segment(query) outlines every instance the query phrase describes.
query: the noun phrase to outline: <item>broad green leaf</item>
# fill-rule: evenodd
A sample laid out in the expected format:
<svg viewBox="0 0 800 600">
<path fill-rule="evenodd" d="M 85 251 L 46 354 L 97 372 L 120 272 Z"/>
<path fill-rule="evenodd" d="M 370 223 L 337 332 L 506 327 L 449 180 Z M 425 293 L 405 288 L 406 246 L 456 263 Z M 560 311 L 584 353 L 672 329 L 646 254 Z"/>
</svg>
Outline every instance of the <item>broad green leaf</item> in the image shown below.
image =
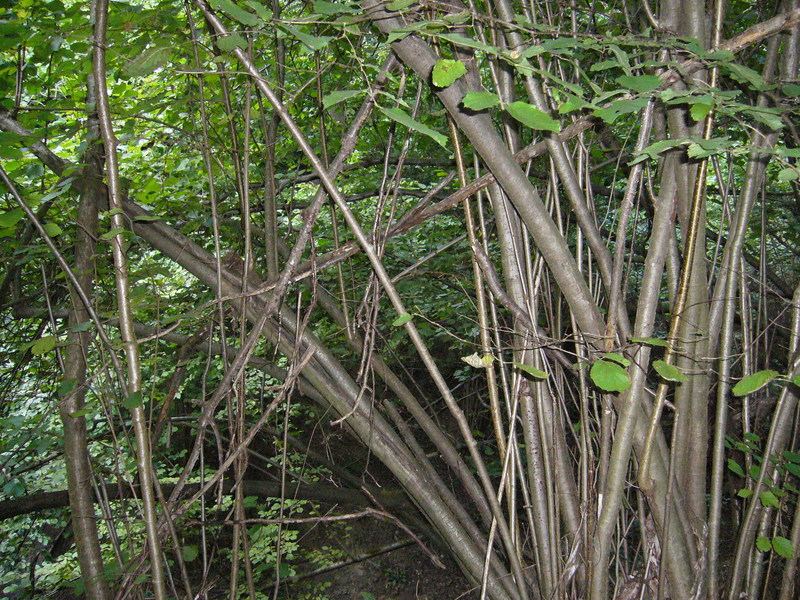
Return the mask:
<svg viewBox="0 0 800 600">
<path fill-rule="evenodd" d="M 644 148 L 629 164 L 632 166 L 648 158 L 652 159 L 656 159 L 660 153 L 661 153 L 687 143 L 687 140 L 679 139 L 671 139 L 656 142 Z"/>
<path fill-rule="evenodd" d="M 662 85 L 662 83 L 659 77 L 652 75 L 644 75 L 634 76 L 624 75 L 616 78 L 617 83 L 623 87 L 640 93 L 644 93 L 656 90 Z"/>
<path fill-rule="evenodd" d="M 17 208 L 4 213 L 0 214 L 0 227 L 12 227 L 23 218 L 24 214 L 23 209 Z"/>
<path fill-rule="evenodd" d="M 132 410 L 139 407 L 143 404 L 143 396 L 141 391 L 136 391 L 129 394 L 127 398 L 122 402 L 123 407 Z"/>
<path fill-rule="evenodd" d="M 783 129 L 784 125 L 781 115 L 781 110 L 768 107 L 750 106 L 745 109 L 745 112 L 761 123 L 776 131 Z"/>
<path fill-rule="evenodd" d="M 667 348 L 669 345 L 667 341 L 659 338 L 645 337 L 647 338 L 630 338 L 631 343 L 638 343 Z"/>
<path fill-rule="evenodd" d="M 326 47 L 333 38 L 333 36 L 317 36 L 306 33 L 296 27 L 287 24 L 283 24 L 282 27 L 311 51 L 318 51 Z"/>
<path fill-rule="evenodd" d="M 765 386 L 778 376 L 778 373 L 772 370 L 762 370 L 744 378 L 735 385 L 732 391 L 735 396 L 744 396 L 760 389 Z"/>
<path fill-rule="evenodd" d="M 151 222 L 160 221 L 163 219 L 159 216 L 153 215 L 140 215 L 136 216 L 131 219 L 135 222 Z"/>
<path fill-rule="evenodd" d="M 67 414 L 72 418 L 77 418 L 84 417 L 90 414 L 94 411 L 93 410 L 89 408 L 84 408 Z"/>
<path fill-rule="evenodd" d="M 224 52 L 231 52 L 237 48 L 243 49 L 247 48 L 247 41 L 242 35 L 234 33 L 223 37 L 216 38 L 216 44 L 219 49 Z"/>
<path fill-rule="evenodd" d="M 560 129 L 558 122 L 544 112 L 526 102 L 518 101 L 506 105 L 505 109 L 513 118 L 530 128 L 536 130 L 544 130 L 558 133 Z"/>
<path fill-rule="evenodd" d="M 44 223 L 43 227 L 48 236 L 52 237 L 56 237 L 60 235 L 63 231 L 60 226 L 55 223 L 49 222 L 51 223 Z"/>
<path fill-rule="evenodd" d="M 185 545 L 182 552 L 183 560 L 186 562 L 190 562 L 194 560 L 199 554 L 199 547 L 196 545 Z"/>
<path fill-rule="evenodd" d="M 499 52 L 497 48 L 481 42 L 479 40 L 456 33 L 442 33 L 436 36 L 447 40 L 458 46 L 466 47 L 483 51 L 489 54 L 496 54 Z"/>
<path fill-rule="evenodd" d="M 796 386 L 800 387 L 800 375 L 796 375 L 791 378 L 791 380 L 792 384 Z"/>
<path fill-rule="evenodd" d="M 244 3 L 254 10 L 260 19 L 265 23 L 269 21 L 273 18 L 273 12 L 268 8 L 261 2 L 254 0 L 248 0 Z"/>
<path fill-rule="evenodd" d="M 432 82 L 436 87 L 445 88 L 449 86 L 466 73 L 466 67 L 461 61 L 448 59 L 440 59 L 434 66 L 432 73 Z"/>
<path fill-rule="evenodd" d="M 72 378 L 67 380 L 62 381 L 59 385 L 57 391 L 58 397 L 62 398 L 66 396 L 74 390 L 77 384 L 77 378 Z"/>
<path fill-rule="evenodd" d="M 340 3 L 329 2 L 324 0 L 315 0 L 314 5 L 313 3 L 315 13 L 329 16 L 340 14 L 355 14 L 359 11 L 356 8 Z"/>
<path fill-rule="evenodd" d="M 688 380 L 687 376 L 676 367 L 662 360 L 653 360 L 653 366 L 657 373 L 665 380 L 675 382 L 682 382 Z"/>
<path fill-rule="evenodd" d="M 330 108 L 353 97 L 363 93 L 363 90 L 336 90 L 323 96 L 323 106 L 326 110 Z"/>
<path fill-rule="evenodd" d="M 782 90 L 785 95 L 792 98 L 800 96 L 800 85 L 794 83 L 791 83 L 783 85 Z"/>
<path fill-rule="evenodd" d="M 448 142 L 447 137 L 425 125 L 413 119 L 406 113 L 402 110 L 398 108 L 386 108 L 380 107 L 381 112 L 393 120 L 413 130 L 423 134 L 431 138 L 445 149 Z"/>
<path fill-rule="evenodd" d="M 56 336 L 48 335 L 49 336 L 44 336 L 36 340 L 31 347 L 32 354 L 39 355 L 49 352 L 55 348 L 57 340 Z"/>
<path fill-rule="evenodd" d="M 759 499 L 761 503 L 764 507 L 770 507 L 779 508 L 780 504 L 778 499 L 774 493 L 770 490 L 766 490 L 759 494 Z"/>
<path fill-rule="evenodd" d="M 169 60 L 173 51 L 171 47 L 163 46 L 155 46 L 148 49 L 127 64 L 123 69 L 123 74 L 128 77 L 142 77 L 151 74 L 157 69 L 164 66 Z"/>
<path fill-rule="evenodd" d="M 209 0 L 212 7 L 223 12 L 231 18 L 240 23 L 252 27 L 258 27 L 261 23 L 261 19 L 238 6 L 230 0 Z"/>
<path fill-rule="evenodd" d="M 796 179 L 800 176 L 800 172 L 798 169 L 789 167 L 781 170 L 777 175 L 777 181 L 785 183 Z"/>
<path fill-rule="evenodd" d="M 624 367 L 629 367 L 632 362 L 619 353 L 610 352 L 605 354 L 603 358 L 607 360 L 610 360 L 619 364 Z"/>
<path fill-rule="evenodd" d="M 590 371 L 590 376 L 595 385 L 604 391 L 613 392 L 622 392 L 629 388 L 631 384 L 628 374 L 619 364 L 601 359 L 593 364 Z"/>
<path fill-rule="evenodd" d="M 550 376 L 549 374 L 541 370 L 531 366 L 520 363 L 514 362 L 514 366 L 526 373 L 537 379 L 544 379 Z"/>
<path fill-rule="evenodd" d="M 480 92 L 469 91 L 461 101 L 465 108 L 475 111 L 481 111 L 496 106 L 499 102 L 499 97 L 493 93 L 484 91 Z"/>
<path fill-rule="evenodd" d="M 611 124 L 619 117 L 623 115 L 639 111 L 647 104 L 648 100 L 646 97 L 637 97 L 639 98 L 617 100 L 611 103 L 608 107 L 597 109 L 593 112 L 594 115 Z"/>
<path fill-rule="evenodd" d="M 772 539 L 772 548 L 781 557 L 788 560 L 794 558 L 794 549 L 790 540 L 781 536 L 777 536 Z"/>
<path fill-rule="evenodd" d="M 393 327 L 400 327 L 409 322 L 413 318 L 411 314 L 407 313 L 403 313 L 394 320 L 392 324 Z"/>
<path fill-rule="evenodd" d="M 744 477 L 745 475 L 744 471 L 740 465 L 734 459 L 728 458 L 727 463 L 728 469 L 737 475 Z"/>
<path fill-rule="evenodd" d="M 578 96 L 570 94 L 565 94 L 568 99 L 564 102 L 560 104 L 558 110 L 559 114 L 566 114 L 573 111 L 585 108 L 597 108 L 593 104 L 584 100 Z"/>
<path fill-rule="evenodd" d="M 80 323 L 73 327 L 70 331 L 77 332 L 83 332 L 87 331 L 91 329 L 93 325 L 93 321 L 87 321 Z"/>
<path fill-rule="evenodd" d="M 126 231 L 124 227 L 117 227 L 119 228 L 114 228 L 103 234 L 98 237 L 102 240 L 110 240 L 118 234 L 123 233 Z"/>
<path fill-rule="evenodd" d="M 690 114 L 693 120 L 698 121 L 704 120 L 713 107 L 712 105 L 703 103 L 694 103 L 690 108 Z"/>
<path fill-rule="evenodd" d="M 387 4 L 386 4 L 384 8 L 389 11 L 400 11 L 414 4 L 416 0 L 395 0 Z"/>
<path fill-rule="evenodd" d="M 767 87 L 761 74 L 750 68 L 737 63 L 730 62 L 728 63 L 723 63 L 723 68 L 727 70 L 732 78 L 742 83 L 747 84 L 757 90 L 762 90 Z"/>
<path fill-rule="evenodd" d="M 743 488 L 738 491 L 737 496 L 746 499 L 752 496 L 752 490 L 747 488 Z"/>
<path fill-rule="evenodd" d="M 782 454 L 784 459 L 793 463 L 800 464 L 800 453 L 795 452 L 791 451 L 785 450 Z"/>
<path fill-rule="evenodd" d="M 761 552 L 767 552 L 772 548 L 771 540 L 767 537 L 761 537 L 756 538 L 756 545 L 757 549 Z"/>
</svg>

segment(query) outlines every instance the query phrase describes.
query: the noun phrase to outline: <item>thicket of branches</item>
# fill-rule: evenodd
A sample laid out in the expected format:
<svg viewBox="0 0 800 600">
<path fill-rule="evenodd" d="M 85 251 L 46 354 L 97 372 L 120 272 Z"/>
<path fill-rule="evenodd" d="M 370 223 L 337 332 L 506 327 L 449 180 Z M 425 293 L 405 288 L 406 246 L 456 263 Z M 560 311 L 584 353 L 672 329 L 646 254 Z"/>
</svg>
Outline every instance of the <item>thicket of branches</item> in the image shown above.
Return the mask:
<svg viewBox="0 0 800 600">
<path fill-rule="evenodd" d="M 431 2 L 144 1 L 137 3 L 1 0 L 0 198 L 2 355 L 0 581 L 18 592 L 44 585 L 44 573 L 78 574 L 85 597 L 209 597 L 212 578 L 233 597 L 265 598 L 292 569 L 289 531 L 298 506 L 361 505 L 363 517 L 392 519 L 435 554 L 446 551 L 483 596 L 498 600 L 537 598 L 794 598 L 798 592 L 800 446 L 796 403 L 800 376 L 800 178 L 797 120 L 800 3 L 683 0 Z M 40 552 L 21 570 L 14 562 L 65 516 L 36 512 L 67 501 L 77 564 L 57 563 Z M 328 434 L 344 431 L 365 449 L 356 461 L 327 447 Z"/>
</svg>

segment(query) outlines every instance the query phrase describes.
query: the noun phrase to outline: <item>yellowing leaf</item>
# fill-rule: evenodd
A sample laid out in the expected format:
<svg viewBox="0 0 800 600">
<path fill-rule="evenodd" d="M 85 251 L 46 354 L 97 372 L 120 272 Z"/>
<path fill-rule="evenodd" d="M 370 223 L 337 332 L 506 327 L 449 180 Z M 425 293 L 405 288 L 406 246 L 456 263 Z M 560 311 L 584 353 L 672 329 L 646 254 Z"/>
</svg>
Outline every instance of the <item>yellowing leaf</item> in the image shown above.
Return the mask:
<svg viewBox="0 0 800 600">
<path fill-rule="evenodd" d="M 45 336 L 35 341 L 31 347 L 32 354 L 36 355 L 40 355 L 49 352 L 54 349 L 57 340 L 55 336 L 49 335 L 51 336 Z"/>
</svg>

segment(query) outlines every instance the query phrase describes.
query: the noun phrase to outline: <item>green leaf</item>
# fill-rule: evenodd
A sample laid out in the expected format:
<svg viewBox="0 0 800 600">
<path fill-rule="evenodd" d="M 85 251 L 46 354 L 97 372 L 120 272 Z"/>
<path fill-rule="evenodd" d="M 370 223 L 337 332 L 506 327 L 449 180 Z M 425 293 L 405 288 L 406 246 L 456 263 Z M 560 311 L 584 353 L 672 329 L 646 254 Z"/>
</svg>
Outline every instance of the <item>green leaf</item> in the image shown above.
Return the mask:
<svg viewBox="0 0 800 600">
<path fill-rule="evenodd" d="M 4 213 L 0 214 L 0 227 L 12 227 L 23 218 L 24 214 L 24 210 L 17 208 Z"/>
<path fill-rule="evenodd" d="M 235 33 L 222 37 L 217 37 L 215 43 L 219 49 L 224 52 L 231 52 L 237 48 L 243 49 L 247 48 L 247 41 L 242 35 Z"/>
<path fill-rule="evenodd" d="M 139 407 L 143 404 L 143 396 L 141 391 L 136 391 L 129 394 L 127 398 L 122 402 L 122 406 L 128 409 L 132 410 Z"/>
<path fill-rule="evenodd" d="M 256 27 L 261 25 L 261 20 L 256 16 L 243 9 L 235 4 L 230 0 L 210 0 L 210 3 L 213 8 L 223 12 L 231 18 L 240 23 L 252 27 Z"/>
<path fill-rule="evenodd" d="M 778 376 L 778 373 L 772 370 L 762 370 L 744 378 L 735 385 L 732 391 L 735 396 L 745 396 L 758 390 L 765 386 Z"/>
<path fill-rule="evenodd" d="M 466 47 L 483 51 L 489 54 L 498 54 L 499 50 L 495 47 L 481 42 L 473 38 L 457 33 L 442 33 L 437 36 L 443 39 L 445 39 L 458 46 Z"/>
<path fill-rule="evenodd" d="M 728 458 L 727 463 L 728 469 L 737 475 L 744 477 L 745 475 L 744 471 L 740 465 L 734 459 Z"/>
<path fill-rule="evenodd" d="M 44 336 L 36 340 L 31 347 L 31 351 L 33 355 L 41 355 L 51 351 L 55 348 L 57 340 L 56 336 L 48 335 L 49 336 Z"/>
<path fill-rule="evenodd" d="M 800 387 L 800 375 L 796 375 L 791 378 L 791 383 L 796 386 Z"/>
<path fill-rule="evenodd" d="M 447 137 L 425 125 L 413 119 L 401 109 L 397 108 L 386 108 L 380 107 L 380 111 L 393 120 L 411 129 L 429 137 L 446 149 L 448 141 Z"/>
<path fill-rule="evenodd" d="M 499 102 L 499 97 L 493 93 L 484 91 L 480 92 L 471 91 L 466 94 L 462 100 L 462 103 L 465 108 L 475 111 L 479 111 L 496 106 Z"/>
<path fill-rule="evenodd" d="M 604 391 L 613 392 L 622 392 L 629 388 L 631 384 L 630 379 L 627 373 L 619 364 L 601 359 L 595 362 L 592 366 L 590 372 L 590 376 L 595 385 Z"/>
<path fill-rule="evenodd" d="M 84 332 L 89 330 L 93 327 L 93 323 L 90 319 L 90 321 L 86 321 L 78 324 L 71 328 L 71 332 Z"/>
<path fill-rule="evenodd" d="M 385 5 L 385 9 L 389 11 L 400 11 L 414 4 L 416 0 L 395 0 Z"/>
<path fill-rule="evenodd" d="M 123 233 L 126 231 L 124 227 L 117 227 L 119 228 L 114 228 L 103 234 L 99 236 L 99 239 L 104 240 L 110 240 L 118 234 Z"/>
<path fill-rule="evenodd" d="M 467 72 L 466 66 L 461 61 L 448 59 L 440 59 L 434 66 L 432 73 L 432 82 L 436 87 L 443 88 L 448 87 Z"/>
<path fill-rule="evenodd" d="M 665 380 L 675 382 L 682 382 L 688 380 L 687 376 L 676 367 L 662 360 L 653 360 L 653 366 L 657 373 Z"/>
<path fill-rule="evenodd" d="M 413 319 L 412 315 L 408 313 L 403 313 L 394 320 L 392 324 L 393 327 L 400 327 Z"/>
<path fill-rule="evenodd" d="M 774 493 L 769 490 L 767 490 L 760 493 L 759 497 L 761 504 L 765 507 L 770 507 L 779 508 L 780 504 L 778 499 Z"/>
<path fill-rule="evenodd" d="M 55 223 L 49 222 L 51 223 L 44 223 L 43 227 L 48 236 L 52 237 L 56 237 L 60 235 L 63 231 L 60 226 Z"/>
<path fill-rule="evenodd" d="M 160 216 L 152 215 L 139 215 L 132 218 L 133 222 L 151 222 L 162 221 L 162 218 Z"/>
<path fill-rule="evenodd" d="M 526 373 L 530 375 L 536 379 L 545 379 L 550 376 L 546 372 L 531 366 L 520 363 L 514 362 L 514 366 Z"/>
<path fill-rule="evenodd" d="M 353 97 L 363 93 L 363 90 L 336 90 L 323 96 L 323 108 L 328 109 Z"/>
<path fill-rule="evenodd" d="M 777 181 L 785 183 L 796 179 L 800 176 L 800 172 L 798 169 L 789 167 L 781 170 L 777 175 Z"/>
<path fill-rule="evenodd" d="M 648 158 L 656 160 L 658 156 L 661 153 L 681 145 L 687 143 L 687 140 L 679 139 L 671 139 L 656 142 L 644 148 L 629 164 L 632 166 Z"/>
<path fill-rule="evenodd" d="M 92 409 L 88 408 L 84 408 L 70 413 L 68 413 L 69 417 L 76 419 L 77 418 L 84 417 L 92 413 Z"/>
<path fill-rule="evenodd" d="M 756 545 L 757 549 L 761 552 L 767 552 L 771 549 L 772 545 L 770 539 L 764 536 L 756 538 Z"/>
<path fill-rule="evenodd" d="M 752 496 L 752 490 L 747 488 L 743 488 L 738 491 L 737 496 L 746 499 Z"/>
<path fill-rule="evenodd" d="M 646 75 L 632 76 L 624 75 L 616 78 L 617 83 L 623 87 L 640 93 L 644 93 L 656 90 L 662 85 L 662 83 L 659 77 L 652 75 Z"/>
<path fill-rule="evenodd" d="M 315 13 L 329 16 L 333 16 L 339 14 L 354 14 L 359 11 L 353 7 L 345 5 L 340 3 L 328 2 L 324 0 L 315 0 L 313 9 Z"/>
<path fill-rule="evenodd" d="M 146 76 L 152 73 L 159 68 L 164 66 L 170 59 L 173 51 L 171 47 L 163 46 L 153 46 L 146 50 L 123 67 L 123 74 L 129 78 Z"/>
<path fill-rule="evenodd" d="M 77 378 L 72 378 L 67 380 L 62 381 L 59 385 L 57 391 L 58 397 L 62 398 L 66 396 L 74 390 L 77 384 Z"/>
<path fill-rule="evenodd" d="M 712 105 L 703 103 L 694 103 L 690 108 L 690 114 L 693 120 L 698 122 L 702 120 L 706 117 L 713 107 Z"/>
<path fill-rule="evenodd" d="M 547 114 L 535 107 L 525 102 L 518 101 L 506 105 L 505 109 L 513 118 L 530 128 L 536 130 L 542 130 L 551 131 L 556 133 L 560 131 L 559 123 Z"/>
<path fill-rule="evenodd" d="M 306 33 L 296 27 L 286 24 L 281 26 L 311 51 L 318 51 L 326 47 L 333 38 L 332 36 L 317 36 Z"/>
<path fill-rule="evenodd" d="M 727 70 L 732 78 L 742 83 L 749 85 L 757 90 L 762 90 L 767 87 L 761 74 L 746 66 L 736 63 L 731 62 L 729 63 L 723 63 L 723 68 Z"/>
<path fill-rule="evenodd" d="M 668 341 L 658 338 L 647 337 L 645 338 L 630 338 L 630 342 L 635 343 L 646 344 L 648 345 L 668 348 L 669 346 Z"/>
<path fill-rule="evenodd" d="M 785 559 L 789 560 L 794 557 L 794 549 L 790 540 L 781 536 L 777 536 L 772 539 L 772 548 L 778 555 Z"/>
<path fill-rule="evenodd" d="M 194 560 L 199 554 L 199 547 L 196 545 L 184 545 L 182 552 L 183 560 L 186 562 L 190 562 Z"/>
<path fill-rule="evenodd" d="M 800 465 L 800 453 L 795 452 L 791 451 L 785 450 L 782 454 L 784 459 L 793 463 Z"/>
<path fill-rule="evenodd" d="M 605 354 L 603 358 L 607 360 L 610 360 L 619 364 L 624 367 L 629 367 L 632 362 L 619 353 L 610 352 Z"/>
</svg>

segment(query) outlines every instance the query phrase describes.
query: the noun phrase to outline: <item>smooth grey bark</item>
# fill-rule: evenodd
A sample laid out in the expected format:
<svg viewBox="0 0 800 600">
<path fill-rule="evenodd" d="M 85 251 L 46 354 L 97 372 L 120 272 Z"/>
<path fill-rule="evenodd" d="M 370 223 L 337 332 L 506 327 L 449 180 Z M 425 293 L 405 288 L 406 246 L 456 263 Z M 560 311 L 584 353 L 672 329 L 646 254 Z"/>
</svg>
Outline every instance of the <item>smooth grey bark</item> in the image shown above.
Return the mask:
<svg viewBox="0 0 800 600">
<path fill-rule="evenodd" d="M 74 327 L 89 320 L 89 315 L 76 291 L 70 287 L 70 299 L 68 344 L 64 356 L 63 384 L 73 388 L 59 401 L 59 411 L 64 429 L 64 455 L 72 525 L 80 569 L 88 600 L 110 600 L 112 596 L 106 576 L 100 545 L 94 502 L 93 478 L 87 441 L 86 418 L 78 413 L 83 407 L 87 389 L 86 384 L 87 358 L 90 353 L 91 335 L 90 331 L 76 332 Z M 73 269 L 79 284 L 86 296 L 90 297 L 94 279 L 95 262 L 94 258 L 98 224 L 97 200 L 104 194 L 101 178 L 102 153 L 95 140 L 84 157 L 86 164 L 82 172 L 83 190 L 78 205 L 75 250 Z M 90 117 L 90 136 L 96 140 L 96 120 Z"/>
</svg>

